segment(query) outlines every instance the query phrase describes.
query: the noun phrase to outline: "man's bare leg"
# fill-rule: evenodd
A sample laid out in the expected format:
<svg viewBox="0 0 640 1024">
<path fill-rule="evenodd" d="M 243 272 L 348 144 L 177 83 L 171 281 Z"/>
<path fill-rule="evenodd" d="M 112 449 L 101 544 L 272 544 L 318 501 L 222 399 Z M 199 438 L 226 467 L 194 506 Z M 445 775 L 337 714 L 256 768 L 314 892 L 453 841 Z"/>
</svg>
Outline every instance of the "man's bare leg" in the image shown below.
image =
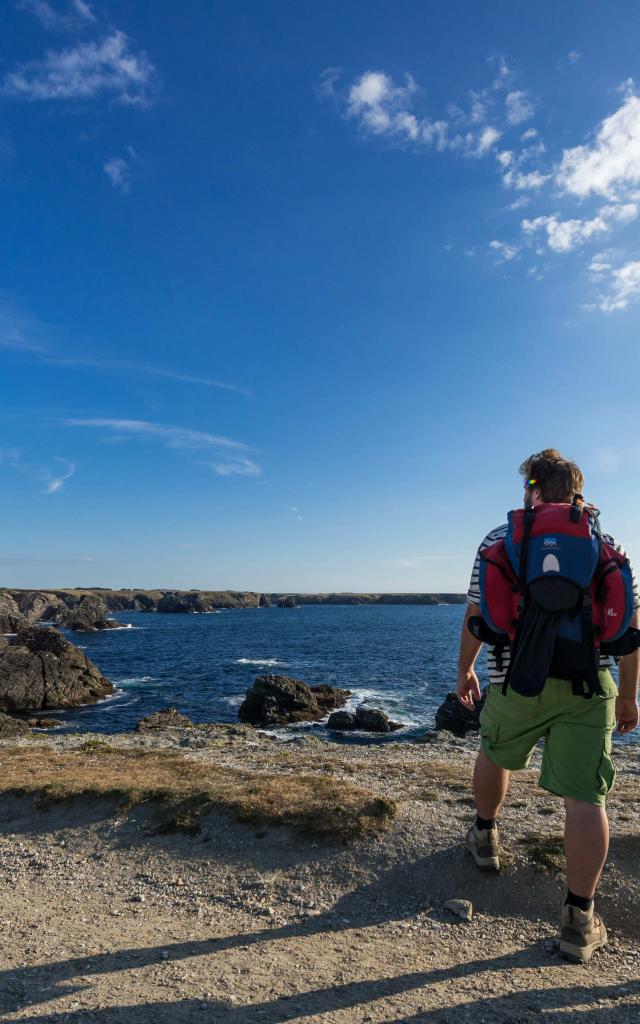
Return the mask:
<svg viewBox="0 0 640 1024">
<path fill-rule="evenodd" d="M 565 829 L 565 850 L 567 866 L 567 882 L 569 891 L 586 899 L 593 899 L 608 852 L 609 830 L 605 808 L 592 804 L 565 797 L 566 818 Z"/>
<path fill-rule="evenodd" d="M 509 772 L 496 765 L 482 750 L 478 755 L 474 771 L 474 793 L 477 815 L 483 819 L 491 820 L 496 818 L 506 797 L 509 781 Z"/>
</svg>

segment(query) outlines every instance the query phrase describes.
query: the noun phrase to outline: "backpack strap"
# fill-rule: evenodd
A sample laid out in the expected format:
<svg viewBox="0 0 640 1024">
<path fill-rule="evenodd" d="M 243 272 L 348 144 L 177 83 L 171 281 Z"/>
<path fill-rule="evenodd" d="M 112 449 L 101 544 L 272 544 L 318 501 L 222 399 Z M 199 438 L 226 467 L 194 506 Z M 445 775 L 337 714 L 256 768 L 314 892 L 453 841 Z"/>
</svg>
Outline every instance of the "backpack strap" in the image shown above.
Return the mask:
<svg viewBox="0 0 640 1024">
<path fill-rule="evenodd" d="M 585 592 L 583 596 L 581 615 L 583 624 L 583 639 L 593 653 L 593 658 L 587 668 L 576 672 L 571 681 L 573 694 L 582 696 L 590 700 L 594 694 L 604 696 L 598 673 L 599 665 L 599 648 L 597 647 L 592 615 L 592 605 L 589 593 Z"/>
<path fill-rule="evenodd" d="M 525 509 L 523 524 L 523 534 L 520 549 L 520 555 L 518 575 L 518 580 L 521 593 L 524 595 L 527 585 L 527 576 L 529 545 L 531 532 L 535 516 L 535 507 L 532 506 Z"/>
</svg>

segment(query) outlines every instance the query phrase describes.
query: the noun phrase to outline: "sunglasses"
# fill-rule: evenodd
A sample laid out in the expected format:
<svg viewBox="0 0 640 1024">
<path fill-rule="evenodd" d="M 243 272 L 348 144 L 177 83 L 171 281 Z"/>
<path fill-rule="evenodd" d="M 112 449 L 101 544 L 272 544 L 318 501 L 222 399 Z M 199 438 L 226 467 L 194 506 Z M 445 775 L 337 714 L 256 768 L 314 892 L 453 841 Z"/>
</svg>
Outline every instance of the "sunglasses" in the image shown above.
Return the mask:
<svg viewBox="0 0 640 1024">
<path fill-rule="evenodd" d="M 524 486 L 529 488 L 533 487 L 537 484 L 537 480 L 535 478 L 531 478 L 524 481 Z"/>
</svg>

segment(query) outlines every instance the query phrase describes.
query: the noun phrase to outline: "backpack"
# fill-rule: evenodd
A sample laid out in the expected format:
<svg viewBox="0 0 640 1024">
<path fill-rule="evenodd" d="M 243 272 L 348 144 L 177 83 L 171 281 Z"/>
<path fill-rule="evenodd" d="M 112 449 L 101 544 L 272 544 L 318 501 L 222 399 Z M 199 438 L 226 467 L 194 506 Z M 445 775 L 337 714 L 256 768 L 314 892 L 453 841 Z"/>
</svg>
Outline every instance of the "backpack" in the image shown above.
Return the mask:
<svg viewBox="0 0 640 1024">
<path fill-rule="evenodd" d="M 629 626 L 633 613 L 633 583 L 629 561 L 602 538 L 596 509 L 585 505 L 579 495 L 572 504 L 548 503 L 508 513 L 507 536 L 481 552 L 479 578 L 481 618 L 470 618 L 469 627 L 474 636 L 494 646 L 499 671 L 505 646 L 510 649 L 510 662 L 503 686 L 503 694 L 509 685 L 523 696 L 536 696 L 541 692 L 548 676 L 571 680 L 573 691 L 587 697 L 603 693 L 598 676 L 600 654 L 625 655 L 640 646 L 640 631 Z"/>
</svg>

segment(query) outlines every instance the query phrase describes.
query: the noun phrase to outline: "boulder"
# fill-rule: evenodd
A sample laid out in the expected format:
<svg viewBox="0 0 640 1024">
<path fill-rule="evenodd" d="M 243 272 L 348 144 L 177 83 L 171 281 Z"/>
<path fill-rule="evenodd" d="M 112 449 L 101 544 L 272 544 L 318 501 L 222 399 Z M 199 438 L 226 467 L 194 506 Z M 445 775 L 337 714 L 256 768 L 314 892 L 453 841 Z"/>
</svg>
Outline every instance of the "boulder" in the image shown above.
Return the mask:
<svg viewBox="0 0 640 1024">
<path fill-rule="evenodd" d="M 479 717 L 486 698 L 486 689 L 482 694 L 481 700 L 476 704 L 473 713 L 462 706 L 453 692 L 449 692 L 444 701 L 436 711 L 435 720 L 436 730 L 446 730 L 459 737 L 464 737 L 469 731 L 478 731 L 480 727 Z"/>
<path fill-rule="evenodd" d="M 21 630 L 0 648 L 0 712 L 31 712 L 46 709 L 64 708 L 93 703 L 113 693 L 114 687 L 81 651 L 54 629 L 29 626 Z"/>
<path fill-rule="evenodd" d="M 402 728 L 401 723 L 397 723 L 389 719 L 384 711 L 361 704 L 356 708 L 356 728 L 371 732 L 387 733 Z"/>
<path fill-rule="evenodd" d="M 349 691 L 329 686 L 310 687 L 302 681 L 281 675 L 264 675 L 256 678 L 254 685 L 247 691 L 245 699 L 240 706 L 238 714 L 241 721 L 258 726 L 290 724 L 305 721 L 319 721 L 332 709 L 343 706 L 351 695 Z"/>
<path fill-rule="evenodd" d="M 194 728 L 194 724 L 188 717 L 181 713 L 175 708 L 169 708 L 151 714 L 138 721 L 135 727 L 136 732 L 154 731 L 175 728 Z"/>
<path fill-rule="evenodd" d="M 50 718 L 28 718 L 28 724 L 30 728 L 45 729 L 58 727 L 62 724 L 59 720 Z"/>
<path fill-rule="evenodd" d="M 30 735 L 30 730 L 28 723 L 22 720 L 11 717 L 3 713 L 0 713 L 0 739 L 12 738 L 17 736 Z"/>
<path fill-rule="evenodd" d="M 356 715 L 343 710 L 339 710 L 332 713 L 329 717 L 327 724 L 327 728 L 335 730 L 353 730 L 357 728 Z"/>
<path fill-rule="evenodd" d="M 27 620 L 21 613 L 18 605 L 14 599 L 10 594 L 4 592 L 0 594 L 0 633 L 13 633 L 27 625 Z"/>
<path fill-rule="evenodd" d="M 73 606 L 58 615 L 58 623 L 74 631 L 85 632 L 92 632 L 113 628 L 117 628 L 121 625 L 115 621 L 107 619 L 108 608 L 104 600 L 94 595 L 83 595 L 74 602 Z"/>
</svg>

